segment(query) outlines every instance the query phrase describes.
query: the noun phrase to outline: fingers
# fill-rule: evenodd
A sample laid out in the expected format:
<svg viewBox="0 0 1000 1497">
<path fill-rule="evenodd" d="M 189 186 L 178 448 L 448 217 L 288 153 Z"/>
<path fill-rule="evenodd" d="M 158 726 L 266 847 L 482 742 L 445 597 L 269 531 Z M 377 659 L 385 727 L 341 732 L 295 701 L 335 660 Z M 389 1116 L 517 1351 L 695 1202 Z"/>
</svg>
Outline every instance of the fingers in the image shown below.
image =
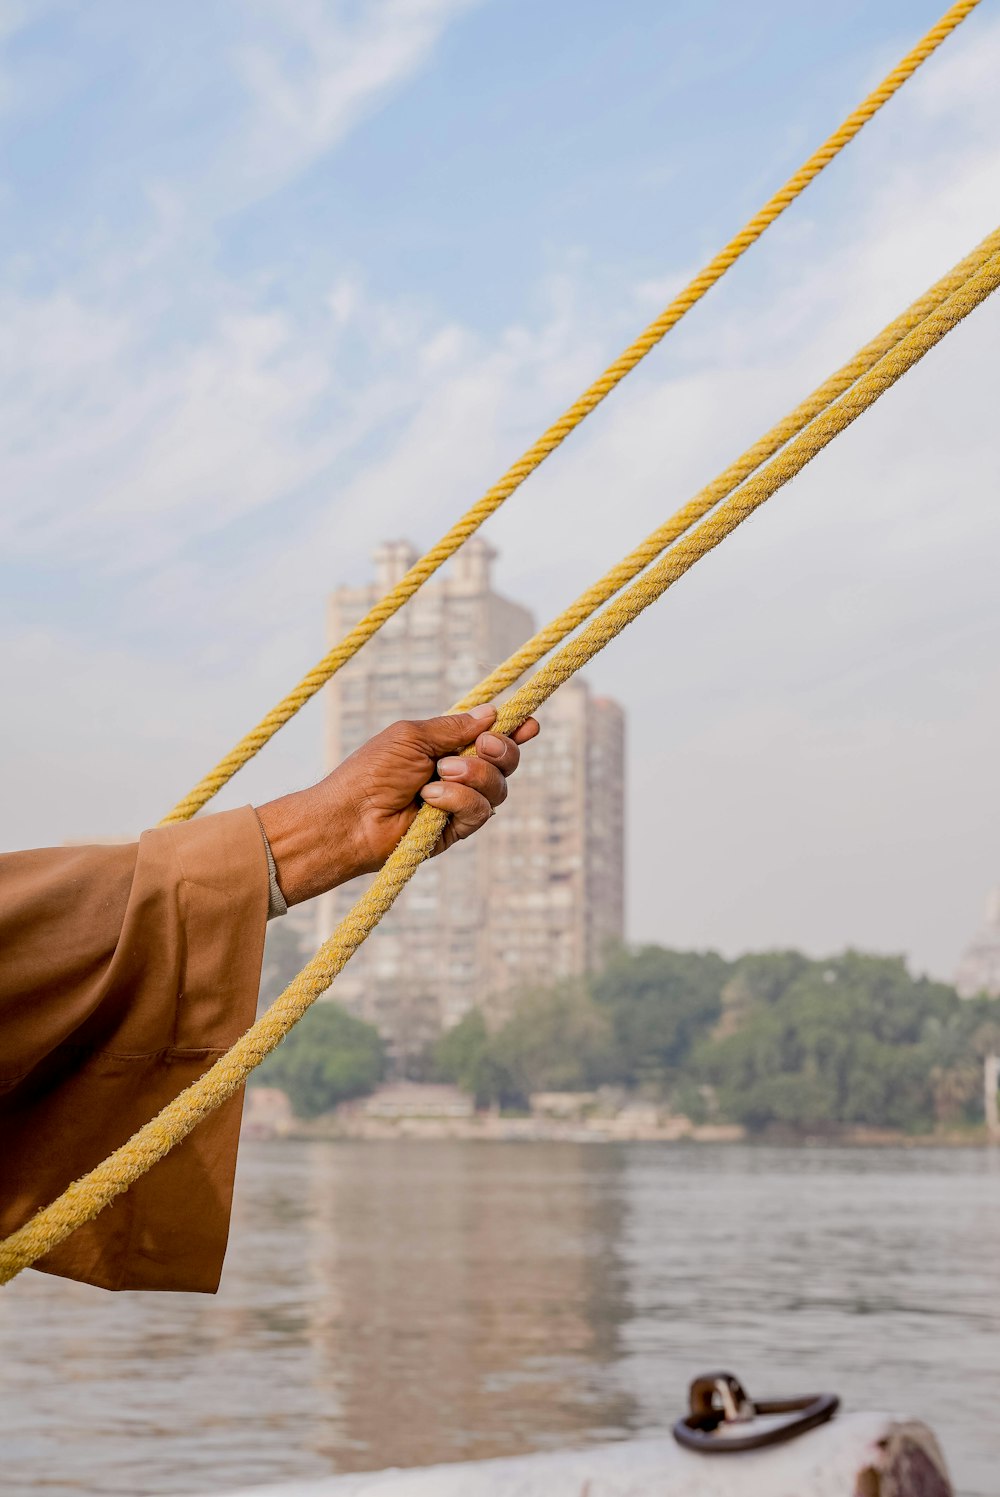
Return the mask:
<svg viewBox="0 0 1000 1497">
<path fill-rule="evenodd" d="M 520 751 L 512 738 L 485 731 L 476 739 L 476 753 L 479 760 L 495 766 L 502 776 L 506 776 L 514 772 L 519 762 Z"/>
<path fill-rule="evenodd" d="M 436 851 L 441 852 L 454 841 L 467 838 L 484 825 L 507 796 L 507 777 L 517 768 L 520 756 L 519 744 L 528 742 L 538 734 L 539 724 L 530 718 L 510 736 L 481 731 L 483 720 L 495 720 L 495 709 L 479 707 L 468 714 L 456 714 L 411 725 L 415 730 L 427 731 L 427 740 L 453 735 L 453 739 L 469 734 L 462 747 L 475 740 L 476 755 L 447 754 L 436 762 L 439 779 L 427 784 L 419 794 L 426 803 L 446 813 L 450 818 Z"/>
<path fill-rule="evenodd" d="M 492 808 L 499 806 L 506 799 L 507 787 L 505 775 L 499 767 L 476 756 L 463 757 L 446 757 L 438 761 L 437 769 L 442 781 L 464 784 L 484 796 Z"/>
<path fill-rule="evenodd" d="M 494 722 L 497 714 L 495 706 L 476 706 L 467 713 L 455 713 L 406 724 L 406 729 L 420 744 L 432 758 L 462 750 L 472 744 L 483 730 Z"/>
<path fill-rule="evenodd" d="M 520 752 L 515 737 L 486 732 L 477 737 L 475 756 L 447 756 L 439 760 L 437 765 L 438 773 L 443 780 L 463 783 L 479 791 L 495 809 L 507 798 L 506 778 L 518 767 Z M 525 742 L 537 733 L 537 724 L 530 720 L 524 726 L 527 731 Z"/>
<path fill-rule="evenodd" d="M 510 735 L 506 736 L 491 732 L 482 733 L 476 741 L 476 751 L 478 758 L 496 766 L 504 776 L 508 776 L 516 770 L 520 757 L 519 745 L 528 742 L 539 734 L 539 725 L 535 719 L 530 718 Z"/>
<path fill-rule="evenodd" d="M 491 727 L 497 716 L 497 709 L 491 705 L 480 705 L 465 713 L 456 713 L 425 720 L 395 725 L 397 729 L 402 729 L 432 757 L 461 751 L 480 738 L 477 748 L 479 755 L 498 765 L 503 773 L 510 774 L 517 765 L 517 757 L 510 758 L 509 750 L 506 754 L 496 745 L 516 746 L 528 742 L 539 733 L 539 724 L 531 717 L 508 738 L 482 732 Z M 483 753 L 484 743 L 487 738 L 494 740 Z"/>
<path fill-rule="evenodd" d="M 438 780 L 426 785 L 420 795 L 427 803 L 451 816 L 450 828 L 453 836 L 460 840 L 466 838 L 483 826 L 493 814 L 492 805 L 485 795 L 468 785 L 452 781 Z"/>
</svg>

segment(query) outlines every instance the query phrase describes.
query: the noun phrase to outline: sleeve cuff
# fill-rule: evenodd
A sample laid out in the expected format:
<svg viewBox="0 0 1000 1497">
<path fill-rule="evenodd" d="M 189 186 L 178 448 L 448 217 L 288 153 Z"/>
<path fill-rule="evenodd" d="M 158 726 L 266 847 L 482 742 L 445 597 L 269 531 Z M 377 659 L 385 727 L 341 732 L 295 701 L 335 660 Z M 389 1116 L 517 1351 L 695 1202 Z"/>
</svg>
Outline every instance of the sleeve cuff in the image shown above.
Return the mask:
<svg viewBox="0 0 1000 1497">
<path fill-rule="evenodd" d="M 288 906 L 278 883 L 276 867 L 272 852 L 265 831 L 258 815 L 258 822 L 263 840 L 266 855 L 269 879 L 269 900 L 267 914 L 268 921 L 277 917 L 284 916 L 287 912 Z"/>
</svg>

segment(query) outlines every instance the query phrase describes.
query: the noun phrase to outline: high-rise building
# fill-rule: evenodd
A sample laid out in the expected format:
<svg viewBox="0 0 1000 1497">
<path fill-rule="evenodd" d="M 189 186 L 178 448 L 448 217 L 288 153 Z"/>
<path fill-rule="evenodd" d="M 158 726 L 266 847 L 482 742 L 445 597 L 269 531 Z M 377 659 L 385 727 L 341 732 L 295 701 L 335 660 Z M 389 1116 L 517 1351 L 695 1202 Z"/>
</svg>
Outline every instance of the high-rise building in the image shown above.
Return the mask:
<svg viewBox="0 0 1000 1497">
<path fill-rule="evenodd" d="M 574 677 L 539 712 L 543 733 L 526 751 L 500 815 L 469 841 L 425 865 L 336 981 L 336 997 L 354 1012 L 378 1025 L 398 1056 L 416 1053 L 437 1033 L 457 1022 L 472 1008 L 532 985 L 579 973 L 598 964 L 606 945 L 624 937 L 624 718 L 617 703 L 593 695 L 581 677 Z M 447 574 L 425 586 L 330 683 L 327 692 L 327 761 L 331 767 L 394 719 L 438 715 L 535 631 L 531 613 L 493 591 L 490 574 L 494 551 L 476 536 L 462 548 Z M 417 554 L 406 542 L 394 541 L 378 549 L 375 581 L 360 588 L 340 587 L 329 600 L 330 639 L 339 638 L 412 564 Z M 320 912 L 322 933 L 326 935 L 358 895 L 360 880 L 323 897 Z"/>
<path fill-rule="evenodd" d="M 1000 886 L 992 891 L 987 901 L 985 923 L 964 953 L 956 973 L 955 988 L 961 998 L 971 998 L 979 996 L 1000 997 Z"/>
</svg>

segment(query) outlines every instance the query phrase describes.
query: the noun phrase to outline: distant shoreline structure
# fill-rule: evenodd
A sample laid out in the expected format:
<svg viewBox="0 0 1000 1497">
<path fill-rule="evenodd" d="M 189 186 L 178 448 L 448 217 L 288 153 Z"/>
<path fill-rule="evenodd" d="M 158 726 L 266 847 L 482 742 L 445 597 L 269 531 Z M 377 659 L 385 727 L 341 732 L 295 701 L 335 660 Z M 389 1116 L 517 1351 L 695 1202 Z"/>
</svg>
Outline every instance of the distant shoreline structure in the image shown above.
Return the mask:
<svg viewBox="0 0 1000 1497">
<path fill-rule="evenodd" d="M 359 1103 L 351 1103 L 308 1122 L 295 1117 L 282 1093 L 270 1087 L 248 1090 L 243 1129 L 245 1139 L 295 1141 L 569 1143 L 576 1144 L 653 1143 L 695 1146 L 747 1144 L 752 1146 L 809 1147 L 985 1147 L 993 1142 L 985 1126 L 915 1134 L 888 1129 L 857 1127 L 830 1131 L 775 1129 L 754 1135 L 737 1123 L 694 1123 L 684 1116 L 655 1115 L 658 1110 L 641 1102 L 609 1117 L 511 1116 L 460 1109 L 442 1095 L 452 1088 L 430 1086 L 425 1104 L 419 1101 L 420 1084 L 388 1087 Z"/>
<path fill-rule="evenodd" d="M 981 996 L 1000 998 L 1000 887 L 995 887 L 986 900 L 984 923 L 962 956 L 953 982 L 960 999 L 971 999 Z"/>
</svg>

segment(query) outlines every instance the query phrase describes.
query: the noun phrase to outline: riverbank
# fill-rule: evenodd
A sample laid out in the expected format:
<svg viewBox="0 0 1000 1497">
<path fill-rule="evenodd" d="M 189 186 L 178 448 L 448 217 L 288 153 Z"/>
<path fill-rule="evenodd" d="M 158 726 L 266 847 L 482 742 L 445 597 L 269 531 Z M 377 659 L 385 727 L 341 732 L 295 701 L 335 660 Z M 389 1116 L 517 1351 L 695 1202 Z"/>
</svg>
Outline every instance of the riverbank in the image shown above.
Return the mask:
<svg viewBox="0 0 1000 1497">
<path fill-rule="evenodd" d="M 268 1088 L 249 1091 L 243 1131 L 248 1137 L 371 1141 L 388 1140 L 548 1143 L 595 1143 L 648 1142 L 701 1145 L 756 1143 L 795 1147 L 843 1146 L 873 1148 L 927 1148 L 988 1147 L 992 1142 L 985 1127 L 912 1134 L 886 1129 L 858 1128 L 820 1131 L 782 1127 L 751 1136 L 742 1125 L 718 1121 L 698 1124 L 685 1116 L 666 1114 L 646 1103 L 624 1105 L 617 1112 L 556 1116 L 539 1111 L 526 1116 L 477 1111 L 441 1094 L 445 1089 L 411 1086 L 401 1099 L 402 1088 L 395 1087 L 392 1106 L 384 1091 L 308 1121 L 294 1117 L 284 1095 Z M 421 1099 L 422 1091 L 438 1094 Z"/>
<path fill-rule="evenodd" d="M 288 1130 L 261 1136 L 307 1139 L 464 1141 L 542 1143 L 565 1142 L 585 1143 L 644 1142 L 701 1145 L 759 1144 L 764 1146 L 941 1149 L 998 1147 L 982 1129 L 959 1133 L 906 1134 L 883 1130 L 856 1129 L 835 1133 L 792 1132 L 751 1135 L 739 1124 L 697 1125 L 683 1130 L 667 1127 L 616 1125 L 612 1121 L 592 1124 L 562 1124 L 527 1118 L 477 1118 L 460 1124 L 431 1119 L 409 1119 L 394 1121 L 364 1119 L 347 1121 L 333 1117 L 325 1117 L 309 1122 L 295 1121 Z"/>
<path fill-rule="evenodd" d="M 588 1119 L 574 1122 L 540 1118 L 475 1115 L 466 1119 L 406 1118 L 392 1119 L 332 1114 L 305 1124 L 296 1120 L 287 1136 L 364 1140 L 409 1138 L 425 1140 L 550 1142 L 650 1142 L 737 1143 L 746 1141 L 746 1132 L 740 1125 L 716 1124 L 694 1126 L 687 1119 L 671 1119 L 661 1124 L 637 1123 L 626 1118 Z"/>
</svg>

